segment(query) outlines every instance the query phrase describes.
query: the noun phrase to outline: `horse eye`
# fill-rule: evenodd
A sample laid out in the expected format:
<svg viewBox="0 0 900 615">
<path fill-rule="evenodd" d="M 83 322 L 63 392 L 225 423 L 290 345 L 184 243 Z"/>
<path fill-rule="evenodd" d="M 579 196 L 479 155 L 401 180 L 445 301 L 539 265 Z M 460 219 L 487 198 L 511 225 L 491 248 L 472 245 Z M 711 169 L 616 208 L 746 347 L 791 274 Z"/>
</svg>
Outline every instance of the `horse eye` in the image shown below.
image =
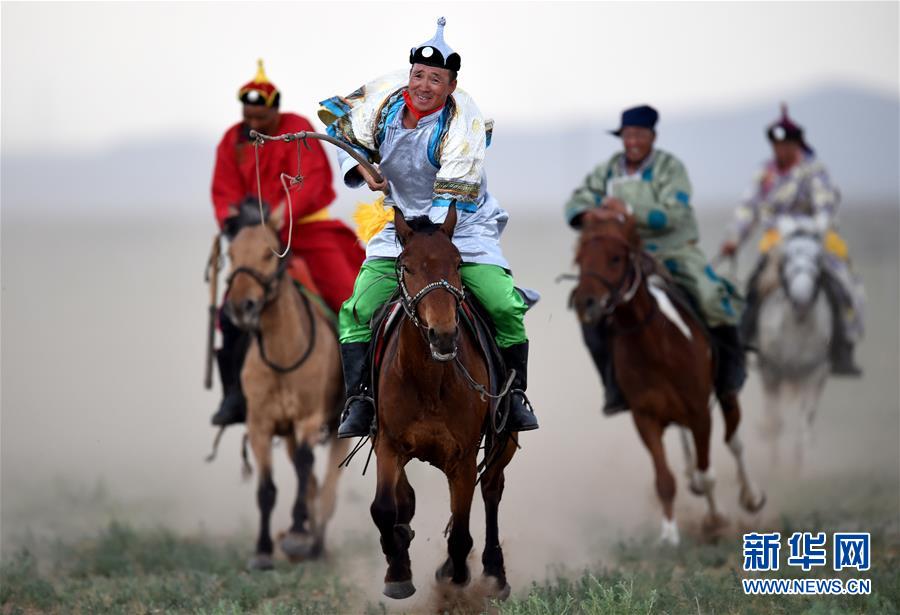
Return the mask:
<svg viewBox="0 0 900 615">
<path fill-rule="evenodd" d="M 274 259 L 275 255 L 270 251 L 268 251 L 265 256 L 264 259 L 267 263 L 268 262 Z"/>
<path fill-rule="evenodd" d="M 622 261 L 622 257 L 618 255 L 616 255 L 611 258 L 611 263 L 613 264 L 617 264 L 621 262 Z"/>
</svg>

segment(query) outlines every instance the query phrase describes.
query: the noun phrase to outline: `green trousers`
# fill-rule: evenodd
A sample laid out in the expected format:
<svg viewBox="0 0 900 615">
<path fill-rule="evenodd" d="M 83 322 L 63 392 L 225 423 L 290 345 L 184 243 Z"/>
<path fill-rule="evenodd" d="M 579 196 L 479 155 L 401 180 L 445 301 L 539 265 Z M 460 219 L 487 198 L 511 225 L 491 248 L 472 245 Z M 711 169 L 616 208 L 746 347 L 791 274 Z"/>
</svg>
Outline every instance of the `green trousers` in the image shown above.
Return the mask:
<svg viewBox="0 0 900 615">
<path fill-rule="evenodd" d="M 492 318 L 497 333 L 496 340 L 499 347 L 504 348 L 527 341 L 524 323 L 524 317 L 527 307 L 520 293 L 515 289 L 512 276 L 503 268 L 493 265 L 464 263 L 460 270 L 463 286 L 477 298 Z M 363 265 L 356 279 L 352 296 L 342 305 L 339 315 L 339 337 L 341 343 L 370 342 L 372 335 L 370 320 L 376 312 L 391 296 L 397 288 L 394 259 L 379 259 L 367 262 Z"/>
</svg>

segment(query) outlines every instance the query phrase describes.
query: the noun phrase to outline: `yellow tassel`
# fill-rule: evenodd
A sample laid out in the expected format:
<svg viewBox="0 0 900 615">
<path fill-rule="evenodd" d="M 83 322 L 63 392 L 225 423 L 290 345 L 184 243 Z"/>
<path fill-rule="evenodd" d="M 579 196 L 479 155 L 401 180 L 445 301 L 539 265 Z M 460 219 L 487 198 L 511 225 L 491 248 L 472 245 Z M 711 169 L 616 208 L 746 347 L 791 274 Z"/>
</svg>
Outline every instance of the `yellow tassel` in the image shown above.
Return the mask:
<svg viewBox="0 0 900 615">
<path fill-rule="evenodd" d="M 836 256 L 842 260 L 848 260 L 848 248 L 846 243 L 834 230 L 828 230 L 824 238 L 824 244 L 826 251 Z"/>
<path fill-rule="evenodd" d="M 258 59 L 258 69 L 256 75 L 254 79 L 254 83 L 261 84 L 266 83 L 270 83 L 265 72 L 262 59 Z"/>
<path fill-rule="evenodd" d="M 759 242 L 758 249 L 761 254 L 765 254 L 772 248 L 780 243 L 781 239 L 780 234 L 777 229 L 768 229 L 762 236 Z"/>
<path fill-rule="evenodd" d="M 352 216 L 357 225 L 356 234 L 364 243 L 368 243 L 370 239 L 376 235 L 390 222 L 394 220 L 394 208 L 384 206 L 384 195 L 378 197 L 375 201 L 368 203 L 358 203 L 357 207 Z"/>
</svg>

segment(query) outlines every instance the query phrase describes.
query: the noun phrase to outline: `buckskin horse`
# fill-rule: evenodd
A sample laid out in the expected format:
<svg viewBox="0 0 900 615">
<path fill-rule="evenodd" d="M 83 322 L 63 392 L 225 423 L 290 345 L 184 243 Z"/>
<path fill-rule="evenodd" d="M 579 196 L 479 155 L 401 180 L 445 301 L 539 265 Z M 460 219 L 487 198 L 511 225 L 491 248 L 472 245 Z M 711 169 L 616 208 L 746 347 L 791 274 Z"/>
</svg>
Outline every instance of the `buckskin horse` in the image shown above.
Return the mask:
<svg viewBox="0 0 900 615">
<path fill-rule="evenodd" d="M 272 443 L 275 436 L 282 437 L 297 477 L 298 485 L 290 529 L 280 540 L 280 549 L 294 561 L 320 555 L 323 551 L 326 526 L 334 512 L 340 460 L 348 448 L 346 442 L 335 438 L 337 417 L 343 401 L 343 381 L 336 335 L 326 316 L 305 293 L 300 291 L 287 271 L 288 260 L 277 257 L 279 243 L 276 232 L 284 217 L 280 209 L 267 223 L 243 228 L 229 245 L 231 266 L 224 310 L 235 324 L 254 335 L 241 372 L 241 382 L 247 402 L 247 434 L 258 469 L 257 501 L 260 513 L 260 526 L 255 556 L 249 562 L 250 569 L 269 569 L 273 567 L 270 522 L 277 492 L 272 476 Z M 321 490 L 314 472 L 314 447 L 331 424 L 329 459 Z"/>
<path fill-rule="evenodd" d="M 693 451 L 683 430 L 684 441 L 689 458 L 696 457 L 689 468 L 690 488 L 696 495 L 706 495 L 709 511 L 702 526 L 712 533 L 724 524 L 714 498 L 714 476 L 710 464 L 711 400 L 715 369 L 714 354 L 704 328 L 688 311 L 670 299 L 657 285 L 662 279 L 653 258 L 643 252 L 634 218 L 625 209 L 604 207 L 586 212 L 575 258 L 580 270 L 572 300 L 581 322 L 609 327 L 616 376 L 642 441 L 651 454 L 656 477 L 656 488 L 664 513 L 660 542 L 672 544 L 680 542 L 673 510 L 676 483 L 665 457 L 662 434 L 669 424 L 679 425 L 693 436 Z M 725 440 L 736 461 L 741 488 L 739 501 L 746 511 L 755 512 L 763 506 L 766 498 L 749 477 L 738 432 L 741 410 L 736 394 L 718 397 L 725 421 Z"/>
<path fill-rule="evenodd" d="M 464 297 L 459 270 L 462 258 L 451 240 L 457 219 L 455 203 L 442 224 L 436 225 L 425 217 L 406 220 L 396 208 L 394 222 L 403 250 L 397 261 L 398 285 L 405 314 L 382 342 L 384 350 L 376 376 L 377 412 L 374 447 L 377 463 L 377 489 L 370 511 L 379 532 L 388 567 L 385 577 L 384 594 L 399 600 L 415 593 L 408 549 L 414 534 L 409 525 L 415 511 L 415 494 L 403 468 L 412 458 L 427 462 L 445 472 L 450 488 L 452 517 L 448 526 L 448 558 L 436 571 L 437 580 L 449 580 L 455 587 L 464 586 L 470 578 L 466 559 L 474 543 L 468 527 L 478 465 L 476 459 L 484 428 L 489 430 L 491 400 L 479 394 L 476 384 L 487 382 L 490 368 L 475 333 L 460 322 L 460 310 Z M 486 511 L 486 542 L 482 557 L 484 575 L 495 580 L 500 598 L 509 594 L 498 530 L 498 510 L 504 486 L 504 469 L 517 449 L 513 437 L 497 438 L 490 448 L 491 461 L 481 475 L 481 489 Z"/>
</svg>

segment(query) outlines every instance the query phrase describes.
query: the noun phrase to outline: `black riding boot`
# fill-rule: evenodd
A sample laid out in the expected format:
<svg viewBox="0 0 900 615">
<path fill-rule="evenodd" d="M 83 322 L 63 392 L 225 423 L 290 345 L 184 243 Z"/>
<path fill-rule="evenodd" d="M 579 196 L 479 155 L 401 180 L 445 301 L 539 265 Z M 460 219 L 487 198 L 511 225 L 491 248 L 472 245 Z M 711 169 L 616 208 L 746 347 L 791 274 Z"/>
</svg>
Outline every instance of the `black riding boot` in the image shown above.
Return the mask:
<svg viewBox="0 0 900 615">
<path fill-rule="evenodd" d="M 833 318 L 832 338 L 830 349 L 831 371 L 832 375 L 858 377 L 862 375 L 862 370 L 856 365 L 853 357 L 854 345 L 847 338 L 843 316 L 843 311 L 846 307 L 842 291 L 838 288 L 839 283 L 830 276 L 825 274 L 823 288 L 831 306 Z"/>
<path fill-rule="evenodd" d="M 240 375 L 243 364 L 250 342 L 250 336 L 234 325 L 228 317 L 223 314 L 219 317 L 223 341 L 222 347 L 216 351 L 216 357 L 223 390 L 223 399 L 217 411 L 211 418 L 212 424 L 216 426 L 224 426 L 246 422 L 246 401 L 241 388 Z"/>
<path fill-rule="evenodd" d="M 603 408 L 603 413 L 608 416 L 628 410 L 627 403 L 616 381 L 611 346 L 608 334 L 603 326 L 599 325 L 582 324 L 582 332 L 583 338 L 598 371 L 604 388 L 605 400 Z"/>
<path fill-rule="evenodd" d="M 375 415 L 374 399 L 369 395 L 367 361 L 369 344 L 365 342 L 341 343 L 341 355 L 347 400 L 345 405 L 337 435 L 338 439 L 370 435 Z"/>
<path fill-rule="evenodd" d="M 524 395 L 527 385 L 528 341 L 501 349 L 501 353 L 508 369 L 514 369 L 516 372 L 509 395 L 509 412 L 506 424 L 506 429 L 511 432 L 517 432 L 533 430 L 538 428 L 538 422 L 531 406 Z"/>
<path fill-rule="evenodd" d="M 718 355 L 715 383 L 716 392 L 719 397 L 729 394 L 739 392 L 747 376 L 744 350 L 742 345 L 738 326 L 724 325 L 709 329 L 717 347 Z"/>
<path fill-rule="evenodd" d="M 752 273 L 747 283 L 745 305 L 741 318 L 740 327 L 740 337 L 744 348 L 748 351 L 757 351 L 756 342 L 757 324 L 759 312 L 759 293 L 757 289 L 757 282 L 766 262 L 766 257 L 762 257 Z"/>
</svg>

